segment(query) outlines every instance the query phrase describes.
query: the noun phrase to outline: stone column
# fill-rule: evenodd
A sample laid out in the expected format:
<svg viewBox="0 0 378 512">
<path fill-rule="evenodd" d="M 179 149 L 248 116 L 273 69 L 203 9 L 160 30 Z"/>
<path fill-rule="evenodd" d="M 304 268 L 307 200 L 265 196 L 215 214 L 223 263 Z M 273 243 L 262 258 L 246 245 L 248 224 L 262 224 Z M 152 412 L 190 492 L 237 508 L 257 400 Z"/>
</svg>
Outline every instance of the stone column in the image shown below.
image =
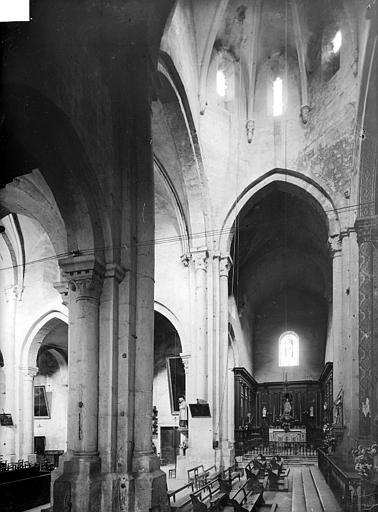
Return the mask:
<svg viewBox="0 0 378 512">
<path fill-rule="evenodd" d="M 69 380 L 68 425 L 68 453 L 71 458 L 64 462 L 63 474 L 54 481 L 54 512 L 65 512 L 65 502 L 70 501 L 74 510 L 86 512 L 100 510 L 100 482 L 96 477 L 100 470 L 100 460 L 98 454 L 98 425 L 99 347 L 99 300 L 101 292 L 104 269 L 103 265 L 92 256 L 77 256 L 58 261 L 68 283 L 69 291 L 69 352 L 68 356 Z"/>
<path fill-rule="evenodd" d="M 378 353 L 376 341 L 378 330 L 377 284 L 378 258 L 377 244 L 378 240 L 378 216 L 357 219 L 355 226 L 359 248 L 359 348 L 358 352 L 359 366 L 359 406 L 360 410 L 359 421 L 359 432 L 361 438 L 369 438 L 377 434 L 374 421 L 378 410 L 377 403 L 377 393 L 378 377 L 377 373 Z"/>
<path fill-rule="evenodd" d="M 136 243 L 131 258 L 132 288 L 132 315 L 131 324 L 134 328 L 131 332 L 132 356 L 134 361 L 133 374 L 134 408 L 132 468 L 134 478 L 135 494 L 134 508 L 135 512 L 168 510 L 165 473 L 160 470 L 159 461 L 152 449 L 153 370 L 154 366 L 154 243 L 155 231 L 154 190 L 154 180 L 151 125 L 151 70 L 143 52 L 133 55 L 131 62 L 136 64 L 132 69 L 133 91 L 133 124 L 130 128 L 134 129 L 130 147 L 132 164 L 130 171 L 132 203 L 131 236 Z"/>
<path fill-rule="evenodd" d="M 4 290 L 5 302 L 1 304 L 0 319 L 0 346 L 4 360 L 5 384 L 4 412 L 12 415 L 13 426 L 3 427 L 2 440 L 0 451 L 8 461 L 16 459 L 16 435 L 21 436 L 21 430 L 17 426 L 19 422 L 17 405 L 19 398 L 17 395 L 15 356 L 15 322 L 17 306 L 17 302 L 21 300 L 22 290 L 19 286 L 14 285 Z"/>
<path fill-rule="evenodd" d="M 31 459 L 33 462 L 34 454 L 34 378 L 38 372 L 38 368 L 34 367 L 20 367 L 22 383 L 22 415 L 20 425 L 20 431 L 22 431 L 20 452 L 23 459 L 27 460 Z"/>
<path fill-rule="evenodd" d="M 225 467 L 229 467 L 233 453 L 233 448 L 230 444 L 229 440 L 228 423 L 228 415 L 229 411 L 228 404 L 228 396 L 229 392 L 228 387 L 228 320 L 228 277 L 232 263 L 231 258 L 228 256 L 221 256 L 219 274 L 220 281 L 219 292 L 219 321 L 220 325 L 219 332 L 219 387 L 218 392 L 220 396 L 220 434 L 221 464 Z"/>
<path fill-rule="evenodd" d="M 343 384 L 342 375 L 342 361 L 345 355 L 342 350 L 343 314 L 342 316 L 343 300 L 343 287 L 342 264 L 342 242 L 341 237 L 337 236 L 329 239 L 329 248 L 332 259 L 332 346 L 331 354 L 332 353 L 335 363 L 334 370 L 333 389 L 334 397 L 336 397 L 340 390 Z"/>
<path fill-rule="evenodd" d="M 195 319 L 197 327 L 196 332 L 196 344 L 194 354 L 196 369 L 196 398 L 208 401 L 207 349 L 207 274 L 208 252 L 205 248 L 192 253 L 195 269 L 195 292 L 196 302 Z"/>
</svg>

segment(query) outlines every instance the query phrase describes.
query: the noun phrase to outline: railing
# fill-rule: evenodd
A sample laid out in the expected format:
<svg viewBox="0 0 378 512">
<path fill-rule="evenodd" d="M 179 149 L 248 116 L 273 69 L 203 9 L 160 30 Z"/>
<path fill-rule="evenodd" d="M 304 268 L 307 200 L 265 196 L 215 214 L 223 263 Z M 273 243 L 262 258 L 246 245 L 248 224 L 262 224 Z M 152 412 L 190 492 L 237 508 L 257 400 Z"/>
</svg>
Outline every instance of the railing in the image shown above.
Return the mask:
<svg viewBox="0 0 378 512">
<path fill-rule="evenodd" d="M 285 442 L 270 441 L 268 444 L 257 446 L 250 449 L 249 452 L 253 455 L 257 455 L 260 453 L 264 455 L 296 456 L 301 457 L 313 457 L 317 455 L 317 451 L 316 447 L 305 442 Z"/>
<path fill-rule="evenodd" d="M 364 494 L 364 491 L 361 480 L 357 473 L 349 472 L 339 467 L 333 459 L 326 454 L 320 449 L 318 449 L 318 466 L 327 482 L 341 506 L 344 512 L 360 512 L 364 509 L 361 503 L 361 494 Z"/>
<path fill-rule="evenodd" d="M 38 463 L 31 463 L 28 461 L 23 460 L 19 460 L 16 462 L 9 462 L 5 460 L 0 460 L 0 473 L 5 472 L 13 471 L 26 470 L 32 468 L 37 468 L 41 471 L 52 471 L 55 467 L 47 458 Z"/>
</svg>

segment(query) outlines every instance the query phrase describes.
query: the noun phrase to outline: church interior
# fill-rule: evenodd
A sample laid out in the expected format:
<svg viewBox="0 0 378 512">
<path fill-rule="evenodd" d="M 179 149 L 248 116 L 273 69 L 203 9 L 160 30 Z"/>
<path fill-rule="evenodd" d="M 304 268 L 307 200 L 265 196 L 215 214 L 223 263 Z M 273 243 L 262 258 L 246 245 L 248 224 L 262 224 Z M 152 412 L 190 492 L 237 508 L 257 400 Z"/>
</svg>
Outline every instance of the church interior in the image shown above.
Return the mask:
<svg viewBox="0 0 378 512">
<path fill-rule="evenodd" d="M 29 22 L 1 23 L 0 185 L 0 509 L 9 512 L 32 510 L 71 512 L 263 511 L 294 512 L 378 511 L 378 107 L 377 0 L 229 0 L 31 0 Z"/>
</svg>

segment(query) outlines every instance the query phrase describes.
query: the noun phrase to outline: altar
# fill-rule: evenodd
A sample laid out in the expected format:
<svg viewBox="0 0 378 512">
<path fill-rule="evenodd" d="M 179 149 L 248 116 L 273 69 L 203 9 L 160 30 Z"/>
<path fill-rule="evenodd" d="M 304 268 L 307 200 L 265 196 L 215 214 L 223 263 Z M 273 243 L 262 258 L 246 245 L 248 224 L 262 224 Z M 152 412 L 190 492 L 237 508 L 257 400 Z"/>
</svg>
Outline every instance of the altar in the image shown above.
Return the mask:
<svg viewBox="0 0 378 512">
<path fill-rule="evenodd" d="M 269 430 L 269 441 L 282 443 L 285 442 L 306 442 L 306 428 L 292 428 L 287 432 L 281 428 L 274 428 L 270 427 Z"/>
</svg>

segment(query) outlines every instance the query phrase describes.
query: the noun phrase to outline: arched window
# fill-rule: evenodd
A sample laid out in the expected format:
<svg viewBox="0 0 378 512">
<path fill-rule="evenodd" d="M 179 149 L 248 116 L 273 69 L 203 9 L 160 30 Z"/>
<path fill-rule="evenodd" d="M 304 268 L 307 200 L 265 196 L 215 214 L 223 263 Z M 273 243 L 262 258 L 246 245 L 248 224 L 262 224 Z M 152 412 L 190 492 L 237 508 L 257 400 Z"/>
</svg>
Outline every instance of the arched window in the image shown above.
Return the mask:
<svg viewBox="0 0 378 512">
<path fill-rule="evenodd" d="M 282 334 L 279 339 L 279 367 L 295 366 L 299 366 L 299 340 L 298 336 L 295 332 L 289 331 Z"/>
<path fill-rule="evenodd" d="M 341 31 L 334 22 L 328 26 L 323 32 L 322 49 L 322 75 L 324 80 L 327 81 L 337 72 L 340 67 L 340 53 L 343 39 Z"/>
<path fill-rule="evenodd" d="M 278 77 L 273 81 L 273 115 L 274 117 L 281 116 L 283 112 L 283 82 L 282 78 Z"/>
<path fill-rule="evenodd" d="M 216 90 L 220 101 L 227 103 L 234 100 L 235 92 L 235 65 L 234 61 L 232 57 L 226 53 L 222 53 L 219 57 L 216 75 Z"/>
</svg>

